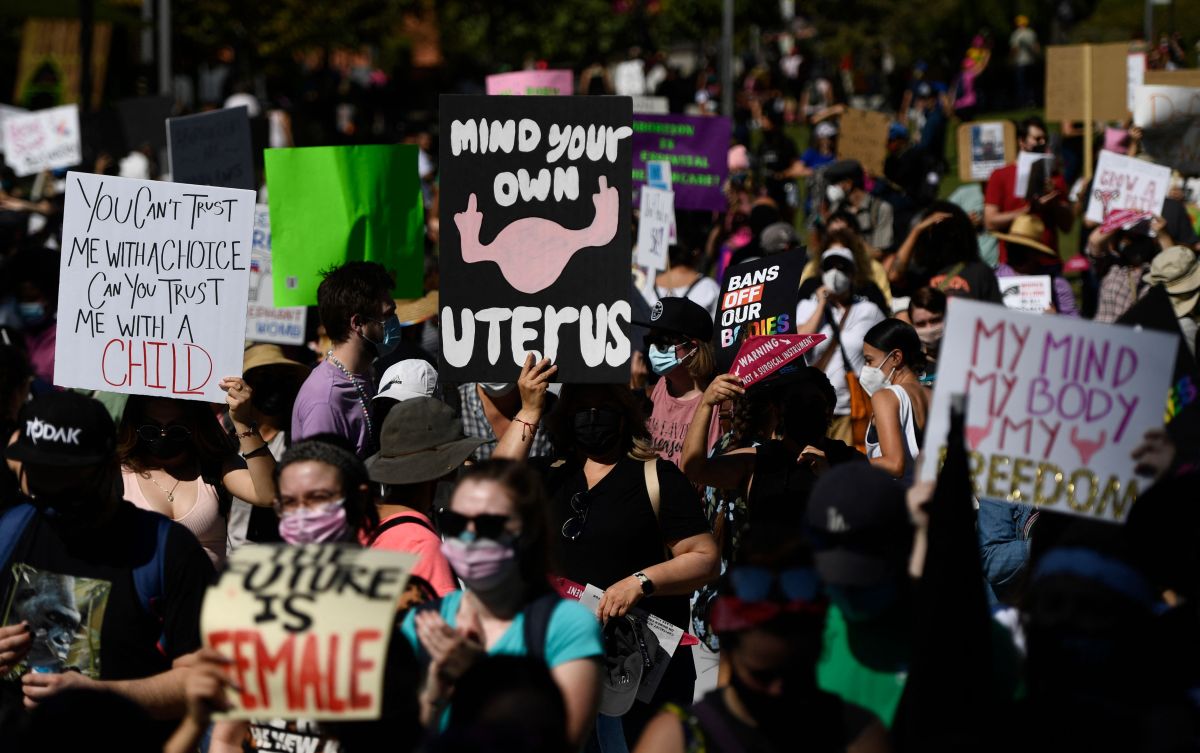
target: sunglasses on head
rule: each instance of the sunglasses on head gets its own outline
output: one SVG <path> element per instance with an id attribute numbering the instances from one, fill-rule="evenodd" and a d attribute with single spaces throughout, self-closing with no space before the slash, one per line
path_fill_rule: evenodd
<path id="1" fill-rule="evenodd" d="M 470 517 L 454 512 L 446 508 L 440 508 L 436 516 L 439 530 L 442 535 L 448 538 L 458 538 L 467 528 L 468 524 L 473 523 L 475 535 L 480 538 L 486 538 L 492 540 L 499 540 L 509 533 L 507 527 L 511 516 L 492 514 L 482 514 Z"/>
<path id="2" fill-rule="evenodd" d="M 819 576 L 813 568 L 791 568 L 780 571 L 754 566 L 740 566 L 729 569 L 728 577 L 730 586 L 734 596 L 745 602 L 782 601 L 815 601 L 821 596 L 821 584 Z"/>
<path id="3" fill-rule="evenodd" d="M 179 425 L 175 425 L 163 426 L 155 424 L 147 424 L 137 428 L 137 434 L 140 439 L 150 442 L 162 438 L 178 441 L 184 441 L 188 439 L 192 436 L 191 430 L 185 426 Z"/>

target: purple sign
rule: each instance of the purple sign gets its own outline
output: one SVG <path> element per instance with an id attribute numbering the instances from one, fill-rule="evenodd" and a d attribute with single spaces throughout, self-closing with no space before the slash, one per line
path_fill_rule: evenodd
<path id="1" fill-rule="evenodd" d="M 638 188 L 646 183 L 646 162 L 660 160 L 670 162 L 676 209 L 687 209 L 721 211 L 728 205 L 722 188 L 728 173 L 727 157 L 731 135 L 731 125 L 728 118 L 679 115 L 638 114 L 633 117 L 632 155 L 634 196 L 636 206 Z"/>

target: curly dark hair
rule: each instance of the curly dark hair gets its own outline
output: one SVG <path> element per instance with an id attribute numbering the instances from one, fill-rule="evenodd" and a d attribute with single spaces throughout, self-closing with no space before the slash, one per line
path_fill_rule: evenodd
<path id="1" fill-rule="evenodd" d="M 317 293 L 320 318 L 328 336 L 335 343 L 344 342 L 350 335 L 351 318 L 355 315 L 367 318 L 377 318 L 380 301 L 390 297 L 394 282 L 391 274 L 382 266 L 373 262 L 350 262 L 326 271 Z"/>
<path id="2" fill-rule="evenodd" d="M 359 533 L 369 533 L 379 526 L 379 517 L 371 490 L 372 486 L 364 463 L 352 451 L 332 442 L 323 441 L 319 438 L 311 438 L 293 445 L 286 450 L 276 466 L 275 478 L 277 483 L 284 469 L 292 464 L 300 462 L 321 462 L 338 470 L 345 499 L 345 508 L 348 522 Z"/>

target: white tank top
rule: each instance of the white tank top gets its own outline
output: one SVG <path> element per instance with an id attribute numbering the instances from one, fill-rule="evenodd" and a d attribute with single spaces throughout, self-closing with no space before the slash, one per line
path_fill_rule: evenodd
<path id="1" fill-rule="evenodd" d="M 911 399 L 906 390 L 900 385 L 891 385 L 886 388 L 897 396 L 899 404 L 899 419 L 905 435 L 905 450 L 906 458 L 904 475 L 901 479 L 906 486 L 911 485 L 913 478 L 914 464 L 913 460 L 920 451 L 920 445 L 916 433 L 915 418 Z M 883 453 L 878 442 L 878 438 L 873 418 L 865 437 L 865 446 L 868 458 L 882 457 Z"/>

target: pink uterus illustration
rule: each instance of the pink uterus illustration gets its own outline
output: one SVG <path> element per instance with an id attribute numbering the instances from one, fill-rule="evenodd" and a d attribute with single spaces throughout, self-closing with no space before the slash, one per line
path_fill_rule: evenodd
<path id="1" fill-rule="evenodd" d="M 608 186 L 605 176 L 600 176 L 598 192 L 592 195 L 596 215 L 586 228 L 572 230 L 546 218 L 528 217 L 515 220 L 500 231 L 488 245 L 482 244 L 478 238 L 484 216 L 477 209 L 476 194 L 471 194 L 465 211 L 453 215 L 460 234 L 462 257 L 466 263 L 491 261 L 497 264 L 507 282 L 518 291 L 529 294 L 544 290 L 557 280 L 573 256 L 582 249 L 607 245 L 616 235 L 619 219 L 619 197 L 616 189 Z"/>

